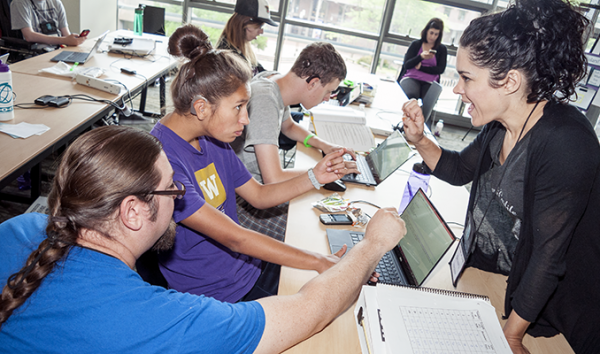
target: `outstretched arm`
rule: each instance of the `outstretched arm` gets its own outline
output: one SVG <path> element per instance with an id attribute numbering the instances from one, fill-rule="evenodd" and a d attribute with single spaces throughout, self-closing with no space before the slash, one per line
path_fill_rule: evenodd
<path id="1" fill-rule="evenodd" d="M 61 31 L 64 35 L 61 37 L 51 36 L 40 33 L 33 31 L 31 27 L 21 28 L 21 31 L 25 40 L 32 43 L 42 43 L 54 45 L 60 45 L 62 44 L 72 46 L 77 46 L 83 43 L 87 37 L 79 37 L 76 35 L 69 32 L 68 28 L 62 28 Z"/>
<path id="2" fill-rule="evenodd" d="M 256 208 L 263 209 L 277 205 L 290 200 L 314 188 L 309 178 L 308 172 L 305 171 L 295 177 L 281 182 L 262 185 L 253 178 L 240 187 L 236 188 L 236 193 L 238 194 Z M 313 169 L 317 181 L 323 184 L 329 183 L 339 179 L 349 173 L 359 173 L 355 166 L 353 168 L 347 167 L 342 156 L 347 152 L 343 149 L 331 153 L 325 156 Z"/>
<path id="3" fill-rule="evenodd" d="M 282 122 L 281 132 L 289 138 L 298 142 L 303 143 L 306 138 L 310 135 L 310 132 L 297 123 L 292 119 L 287 119 Z M 319 138 L 319 137 L 315 135 L 307 140 L 307 143 L 313 147 L 318 149 L 327 154 L 332 152 L 341 148 L 340 146 L 332 144 L 326 141 Z M 354 151 L 350 149 L 347 149 L 350 154 L 355 157 Z"/>
<path id="4" fill-rule="evenodd" d="M 286 296 L 274 296 L 258 300 L 265 312 L 266 319 L 265 330 L 255 353 L 279 353 L 288 348 L 320 331 L 353 303 L 359 295 L 361 285 L 365 284 L 369 276 L 385 252 L 389 250 L 396 245 L 406 232 L 404 223 L 394 208 L 386 208 L 377 212 L 369 223 L 364 240 L 354 246 L 350 252 L 336 265 L 304 285 L 297 294 Z"/>
<path id="5" fill-rule="evenodd" d="M 204 204 L 198 211 L 180 222 L 186 226 L 204 234 L 235 252 L 245 254 L 272 263 L 300 269 L 315 270 L 321 273 L 337 263 L 346 250 L 345 248 L 333 255 L 324 255 L 300 249 L 286 244 L 264 235 L 242 227 L 227 216 L 208 204 Z"/>

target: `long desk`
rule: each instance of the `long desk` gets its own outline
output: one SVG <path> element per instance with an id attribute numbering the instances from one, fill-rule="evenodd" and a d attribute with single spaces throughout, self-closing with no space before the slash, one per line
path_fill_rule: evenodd
<path id="1" fill-rule="evenodd" d="M 23 122 L 48 125 L 51 129 L 44 134 L 24 139 L 15 139 L 5 134 L 0 134 L 0 146 L 6 153 L 0 157 L 0 190 L 26 171 L 32 170 L 32 184 L 31 197 L 25 200 L 31 202 L 39 196 L 39 164 L 43 159 L 81 133 L 114 109 L 109 104 L 74 100 L 71 105 L 65 108 L 25 109 L 15 108 L 15 119 L 6 123 L 18 123 Z M 45 95 L 59 96 L 64 95 L 85 94 L 98 99 L 104 99 L 117 103 L 126 98 L 127 91 L 123 89 L 116 95 L 78 84 L 69 78 L 38 72 L 42 69 L 57 64 L 49 60 L 60 51 L 54 51 L 10 65 L 13 76 L 14 91 L 17 95 L 15 104 L 32 103 L 38 97 Z M 104 68 L 105 74 L 100 78 L 120 81 L 133 94 L 143 90 L 156 79 L 161 79 L 161 106 L 164 107 L 164 77 L 178 63 L 166 53 L 167 37 L 144 35 L 159 40 L 154 54 L 145 58 L 135 58 L 125 59 L 123 55 L 104 53 L 97 53 L 84 66 Z M 116 37 L 132 35 L 130 31 L 116 31 L 106 36 L 104 47 Z M 85 51 L 90 49 L 95 41 L 91 39 L 79 47 L 69 47 L 65 50 Z M 139 75 L 135 76 L 121 73 L 120 67 L 133 68 Z M 23 201 L 23 198 L 2 195 L 2 199 Z"/>
<path id="2" fill-rule="evenodd" d="M 98 67 L 104 69 L 104 74 L 100 79 L 119 81 L 133 94 L 142 91 L 150 83 L 157 79 L 161 79 L 161 109 L 165 106 L 164 78 L 170 69 L 174 68 L 177 63 L 167 52 L 168 37 L 144 34 L 143 38 L 156 40 L 156 48 L 152 54 L 143 58 L 127 55 L 110 53 L 106 52 L 108 46 L 116 37 L 133 37 L 133 32 L 124 30 L 119 30 L 108 34 L 99 49 L 103 52 L 98 52 L 84 64 L 81 64 L 80 68 Z M 61 80 L 70 80 L 72 78 L 44 73 L 39 70 L 53 67 L 56 63 L 50 60 L 63 50 L 87 52 L 94 46 L 95 39 L 90 39 L 80 46 L 61 49 L 21 61 L 10 66 L 11 71 L 21 73 L 39 76 L 43 76 Z M 136 70 L 136 75 L 131 75 L 120 72 L 122 67 Z M 122 89 L 121 94 L 113 98 L 122 97 L 126 93 Z M 139 109 L 144 112 L 144 106 Z"/>
<path id="3" fill-rule="evenodd" d="M 326 227 L 320 223 L 318 217 L 321 212 L 312 207 L 312 203 L 334 193 L 323 189 L 311 191 L 290 201 L 285 243 L 324 254 L 330 253 L 326 236 Z M 506 276 L 469 268 L 463 274 L 456 289 L 452 285 L 448 263 L 456 246 L 456 241 L 426 280 L 423 286 L 487 295 L 495 309 L 503 327 L 505 321 L 501 319 L 504 307 L 504 296 L 506 285 Z M 361 353 L 352 306 L 320 333 L 288 350 L 286 353 L 345 353 Z M 382 207 L 398 207 L 413 163 L 421 161 L 417 156 L 409 161 L 385 181 L 377 187 L 366 187 L 348 183 L 347 189 L 341 196 L 352 201 L 366 200 Z M 461 237 L 462 227 L 456 224 L 463 225 L 468 201 L 468 191 L 463 187 L 452 186 L 432 176 L 428 195 L 456 236 Z M 282 267 L 279 290 L 280 295 L 294 294 L 307 282 L 318 274 L 316 272 Z M 574 353 L 562 335 L 549 338 L 534 338 L 526 335 L 524 342 L 527 348 L 533 353 Z M 315 149 L 308 149 L 298 143 L 295 166 L 301 168 L 313 167 L 322 157 Z M 377 210 L 365 204 L 356 204 L 371 215 Z M 330 228 L 352 228 L 347 226 L 326 226 Z"/>

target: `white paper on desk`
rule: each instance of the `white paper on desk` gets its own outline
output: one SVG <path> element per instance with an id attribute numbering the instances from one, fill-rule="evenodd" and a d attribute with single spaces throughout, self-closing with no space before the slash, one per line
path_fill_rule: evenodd
<path id="1" fill-rule="evenodd" d="M 315 132 L 318 136 L 320 138 L 332 144 L 354 149 L 356 151 L 367 152 L 371 150 L 375 145 L 374 137 L 370 129 L 365 125 L 358 124 L 320 121 L 313 121 Z"/>
<path id="2" fill-rule="evenodd" d="M 356 151 L 369 152 L 375 145 L 373 135 L 366 124 L 366 115 L 364 111 L 360 111 L 349 107 L 342 107 L 325 104 L 321 104 L 311 109 L 312 121 L 315 132 L 320 138 L 330 143 L 346 147 L 352 148 Z"/>
<path id="3" fill-rule="evenodd" d="M 473 352 L 485 354 L 491 353 L 508 354 L 512 353 L 504 335 L 494 307 L 486 300 L 461 296 L 461 292 L 451 296 L 438 289 L 440 293 L 429 292 L 422 288 L 414 288 L 377 284 L 377 302 L 380 309 L 388 352 L 395 354 L 419 352 L 429 349 L 428 353 L 458 353 Z"/>
<path id="4" fill-rule="evenodd" d="M 316 106 L 310 110 L 313 116 L 313 121 L 338 122 L 362 124 L 366 124 L 366 116 L 364 111 L 357 110 L 349 107 L 342 107 L 329 104 L 321 104 Z"/>
<path id="5" fill-rule="evenodd" d="M 44 68 L 39 70 L 39 72 L 47 73 L 56 75 L 61 76 L 70 77 L 74 78 L 77 74 L 81 74 L 92 77 L 97 78 L 104 74 L 104 69 L 97 67 L 84 67 L 72 66 L 64 62 L 60 61 L 52 66 L 48 68 Z"/>
<path id="6" fill-rule="evenodd" d="M 24 122 L 16 124 L 0 124 L 0 132 L 6 133 L 14 138 L 27 138 L 34 135 L 40 135 L 44 133 L 50 129 L 50 128 L 42 124 L 31 124 Z"/>

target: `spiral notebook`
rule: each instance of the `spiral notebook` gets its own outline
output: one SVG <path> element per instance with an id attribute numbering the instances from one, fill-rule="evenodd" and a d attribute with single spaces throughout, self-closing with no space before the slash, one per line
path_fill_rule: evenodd
<path id="1" fill-rule="evenodd" d="M 494 307 L 486 296 L 432 288 L 379 284 L 376 287 L 364 285 L 354 312 L 360 342 L 363 354 L 376 353 L 430 353 L 463 354 L 467 353 L 490 354 L 508 354 L 512 353 L 504 335 Z"/>

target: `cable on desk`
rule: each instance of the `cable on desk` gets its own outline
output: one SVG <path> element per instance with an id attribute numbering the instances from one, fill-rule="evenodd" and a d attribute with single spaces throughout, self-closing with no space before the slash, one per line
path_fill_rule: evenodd
<path id="1" fill-rule="evenodd" d="M 133 99 L 131 93 L 129 89 L 126 85 L 121 82 L 117 80 L 111 79 L 105 79 L 105 81 L 109 82 L 113 82 L 124 87 L 126 89 L 127 93 L 127 97 L 129 98 L 129 102 L 133 108 Z M 126 102 L 125 94 L 122 99 L 123 103 L 123 105 L 120 109 L 119 107 L 120 110 L 126 109 L 126 107 L 125 100 Z"/>
<path id="2" fill-rule="evenodd" d="M 102 99 L 98 99 L 88 95 L 82 94 L 75 94 L 77 95 L 73 95 L 59 96 L 62 97 L 66 97 L 72 99 L 70 100 L 77 99 L 87 101 L 103 103 L 110 105 L 115 108 L 120 110 L 124 109 L 124 104 L 123 106 L 119 106 L 119 105 L 109 100 Z"/>
<path id="3" fill-rule="evenodd" d="M 460 223 L 451 221 L 445 223 L 450 224 L 456 225 L 460 227 L 463 227 L 464 229 L 464 225 Z"/>
<path id="4" fill-rule="evenodd" d="M 152 54 L 140 55 L 139 54 L 132 52 L 125 52 L 113 49 L 109 52 L 116 54 L 122 54 L 124 59 L 139 58 L 144 59 Z"/>
<path id="5" fill-rule="evenodd" d="M 357 200 L 355 201 L 351 201 L 350 200 L 349 205 L 351 205 L 355 203 L 362 203 L 370 205 L 378 209 L 381 209 L 381 207 L 377 205 L 367 201 L 361 200 Z"/>
<path id="6" fill-rule="evenodd" d="M 34 103 L 30 103 L 14 104 L 14 107 L 22 109 L 37 109 L 56 108 L 65 108 L 69 106 L 70 105 L 70 101 L 69 104 L 62 106 L 58 107 L 42 106 L 38 105 Z"/>

